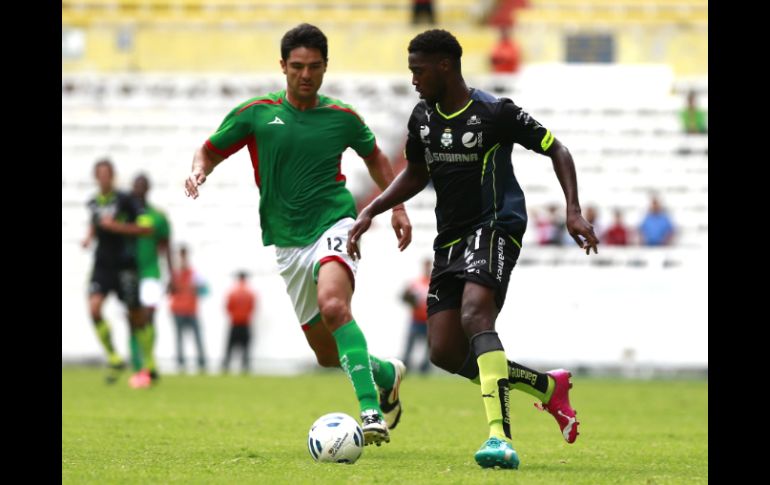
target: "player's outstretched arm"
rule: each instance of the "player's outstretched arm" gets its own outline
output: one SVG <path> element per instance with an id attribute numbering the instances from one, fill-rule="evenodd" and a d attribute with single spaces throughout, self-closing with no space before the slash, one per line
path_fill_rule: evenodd
<path id="1" fill-rule="evenodd" d="M 171 245 L 170 238 L 164 238 L 159 240 L 157 244 L 157 248 L 159 255 L 166 259 L 168 271 L 169 285 L 171 285 L 173 281 L 174 268 L 173 261 L 173 257 L 171 251 Z"/>
<path id="2" fill-rule="evenodd" d="M 406 169 L 398 175 L 385 191 L 361 211 L 354 225 L 349 232 L 347 247 L 348 254 L 355 259 L 360 258 L 360 251 L 357 243 L 361 236 L 369 229 L 372 219 L 377 215 L 406 201 L 421 191 L 427 184 L 430 178 L 426 165 L 414 163 L 408 163 Z"/>
<path id="3" fill-rule="evenodd" d="M 152 234 L 154 230 L 150 227 L 142 226 L 135 223 L 121 222 L 114 220 L 112 216 L 106 215 L 100 219 L 99 224 L 102 229 L 118 234 L 130 236 L 143 236 Z"/>
<path id="4" fill-rule="evenodd" d="M 388 186 L 392 183 L 395 177 L 390 163 L 386 155 L 376 146 L 374 151 L 371 155 L 364 159 L 371 177 L 382 191 L 386 190 Z M 402 251 L 411 243 L 411 224 L 403 204 L 396 204 L 393 208 L 391 219 L 391 224 L 397 237 L 399 250 Z"/>
<path id="5" fill-rule="evenodd" d="M 94 237 L 95 233 L 95 229 L 93 224 L 89 223 L 88 229 L 87 233 L 85 237 L 81 242 L 81 246 L 84 248 L 88 248 L 90 245 Z"/>
<path id="6" fill-rule="evenodd" d="M 208 175 L 212 172 L 216 165 L 220 163 L 224 158 L 201 145 L 195 152 L 193 160 L 191 173 L 185 181 L 185 195 L 196 199 L 199 195 L 198 187 L 206 181 Z"/>
<path id="7" fill-rule="evenodd" d="M 546 153 L 552 160 L 554 170 L 565 195 L 566 203 L 566 227 L 570 235 L 580 247 L 586 250 L 586 255 L 590 254 L 592 248 L 594 253 L 598 253 L 597 246 L 599 242 L 590 223 L 583 218 L 580 206 L 578 194 L 575 165 L 570 151 L 555 138 Z"/>

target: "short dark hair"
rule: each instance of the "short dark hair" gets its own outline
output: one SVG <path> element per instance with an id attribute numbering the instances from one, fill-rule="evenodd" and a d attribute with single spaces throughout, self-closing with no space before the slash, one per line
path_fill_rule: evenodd
<path id="1" fill-rule="evenodd" d="M 95 176 L 97 172 L 99 168 L 99 167 L 104 166 L 108 168 L 113 176 L 115 172 L 113 164 L 110 159 L 106 158 L 102 159 L 98 160 L 94 166 L 94 174 Z"/>
<path id="2" fill-rule="evenodd" d="M 281 41 L 281 54 L 283 61 L 287 60 L 291 51 L 296 48 L 301 47 L 318 49 L 323 57 L 324 62 L 328 62 L 328 45 L 326 35 L 317 27 L 307 23 L 303 23 L 288 31 L 283 37 Z"/>
<path id="3" fill-rule="evenodd" d="M 449 57 L 455 62 L 455 66 L 459 69 L 462 55 L 462 47 L 454 36 L 448 31 L 441 29 L 432 29 L 419 34 L 410 41 L 407 52 L 412 53 L 420 52 L 426 54 L 437 54 Z"/>
<path id="4" fill-rule="evenodd" d="M 149 189 L 150 186 L 150 181 L 148 176 L 143 172 L 141 172 L 135 176 L 134 181 L 135 182 L 141 180 L 143 180 L 147 185 Z"/>

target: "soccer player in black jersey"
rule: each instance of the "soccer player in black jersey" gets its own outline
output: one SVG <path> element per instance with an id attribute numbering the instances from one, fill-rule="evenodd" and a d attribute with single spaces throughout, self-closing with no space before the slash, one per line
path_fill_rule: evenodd
<path id="1" fill-rule="evenodd" d="M 152 229 L 138 226 L 135 222 L 141 209 L 130 195 L 114 188 L 114 167 L 110 160 L 104 159 L 97 162 L 94 167 L 94 176 L 99 186 L 99 193 L 87 202 L 87 206 L 90 213 L 90 222 L 87 235 L 81 245 L 87 249 L 95 238 L 97 242 L 88 293 L 89 310 L 99 339 L 108 355 L 109 371 L 106 379 L 109 384 L 115 382 L 119 373 L 125 366 L 123 359 L 116 352 L 112 341 L 110 328 L 102 314 L 102 306 L 108 294 L 114 290 L 128 309 L 129 322 L 133 331 L 144 341 L 144 333 L 152 329 L 146 326 L 146 322 L 139 299 L 139 286 L 136 263 L 135 236 L 152 233 Z"/>
<path id="2" fill-rule="evenodd" d="M 598 241 L 591 225 L 582 217 L 572 154 L 550 132 L 510 99 L 496 97 L 466 85 L 461 72 L 462 47 L 452 34 L 443 30 L 430 30 L 416 36 L 410 43 L 408 60 L 413 84 L 422 99 L 415 107 L 408 122 L 407 167 L 384 192 L 360 213 L 349 234 L 348 251 L 353 257 L 361 257 L 357 242 L 370 225 L 373 217 L 417 194 L 432 180 L 437 194 L 436 212 L 438 235 L 434 242 L 434 263 L 428 297 L 428 320 L 431 360 L 437 366 L 479 383 L 490 430 L 489 438 L 474 455 L 481 467 L 518 468 L 519 459 L 512 446 L 508 405 L 508 389 L 518 389 L 536 397 L 556 419 L 565 440 L 570 444 L 576 440 L 578 423 L 569 401 L 570 373 L 562 369 L 542 373 L 508 360 L 495 328 L 495 321 L 504 301 L 511 272 L 518 258 L 527 221 L 524 194 L 513 172 L 511 154 L 514 142 L 551 158 L 555 172 L 565 195 L 567 205 L 566 228 L 579 247 L 596 253 Z"/>

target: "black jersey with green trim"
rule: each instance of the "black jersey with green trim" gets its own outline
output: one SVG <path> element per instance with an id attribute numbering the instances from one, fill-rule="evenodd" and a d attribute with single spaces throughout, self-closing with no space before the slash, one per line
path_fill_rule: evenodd
<path id="1" fill-rule="evenodd" d="M 99 223 L 103 217 L 108 216 L 119 222 L 134 223 L 141 211 L 139 206 L 134 198 L 128 194 L 120 191 L 114 191 L 106 195 L 98 194 L 87 202 L 87 206 L 90 213 L 91 224 L 94 226 L 97 243 L 94 260 L 94 267 L 109 269 L 131 269 L 136 267 L 135 252 L 135 237 L 104 230 Z"/>
<path id="2" fill-rule="evenodd" d="M 450 243 L 479 227 L 487 225 L 504 231 L 516 240 L 519 245 L 526 228 L 527 218 L 524 194 L 514 174 L 511 158 L 513 144 L 517 143 L 542 155 L 551 145 L 554 138 L 552 134 L 509 98 L 497 98 L 481 90 L 472 89 L 469 103 L 461 110 L 452 114 L 443 113 L 439 105 L 429 105 L 424 100 L 416 105 L 408 122 L 408 136 L 405 153 L 409 163 L 426 163 L 438 197 L 435 210 L 438 234 L 434 242 L 435 250 Z"/>

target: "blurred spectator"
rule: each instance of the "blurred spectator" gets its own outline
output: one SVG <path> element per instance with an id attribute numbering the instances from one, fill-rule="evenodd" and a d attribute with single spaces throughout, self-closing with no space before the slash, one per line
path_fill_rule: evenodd
<path id="1" fill-rule="evenodd" d="M 534 216 L 538 245 L 561 245 L 562 241 L 562 236 L 566 228 L 564 220 L 561 218 L 559 208 L 556 204 L 552 204 L 547 207 L 548 214 L 542 216 L 539 212 L 535 212 Z"/>
<path id="2" fill-rule="evenodd" d="M 608 245 L 619 245 L 624 246 L 629 244 L 629 236 L 628 231 L 623 221 L 623 212 L 619 209 L 614 210 L 614 217 L 613 224 L 604 233 L 603 240 L 602 242 Z"/>
<path id="3" fill-rule="evenodd" d="M 242 362 L 242 373 L 248 373 L 250 366 L 249 353 L 251 337 L 251 320 L 257 306 L 257 295 L 248 285 L 246 272 L 242 271 L 237 274 L 237 282 L 229 292 L 226 301 L 226 308 L 230 318 L 230 330 L 223 365 L 223 372 L 227 373 L 229 369 L 230 358 L 235 347 L 240 347 Z"/>
<path id="4" fill-rule="evenodd" d="M 500 30 L 500 39 L 493 49 L 490 58 L 492 72 L 499 73 L 515 73 L 519 71 L 521 58 L 519 45 L 511 39 L 508 28 L 502 27 Z"/>
<path id="5" fill-rule="evenodd" d="M 401 299 L 411 307 L 412 313 L 409 327 L 406 347 L 403 359 L 404 364 L 409 368 L 412 351 L 416 340 L 420 340 L 424 342 L 424 356 L 419 368 L 420 373 L 425 373 L 429 370 L 430 358 L 430 354 L 428 349 L 427 332 L 427 302 L 432 264 L 431 259 L 425 259 L 423 263 L 423 272 L 421 276 L 411 282 L 402 294 Z"/>
<path id="6" fill-rule="evenodd" d="M 492 26 L 502 26 L 506 27 L 514 24 L 517 16 L 517 12 L 521 9 L 529 6 L 529 0 L 486 0 L 482 3 L 486 3 L 488 12 L 485 24 Z"/>
<path id="7" fill-rule="evenodd" d="M 663 246 L 671 244 L 674 234 L 674 229 L 672 221 L 662 207 L 658 198 L 654 195 L 651 199 L 650 207 L 639 228 L 639 232 L 641 240 L 640 243 L 645 246 Z"/>
<path id="8" fill-rule="evenodd" d="M 198 355 L 198 370 L 204 373 L 206 365 L 206 358 L 201 336 L 199 320 L 197 315 L 198 307 L 198 296 L 204 296 L 209 292 L 206 283 L 200 276 L 189 264 L 187 247 L 182 246 L 179 250 L 180 265 L 173 273 L 170 289 L 170 304 L 176 327 L 176 338 L 177 362 L 180 370 L 185 370 L 185 363 L 183 339 L 183 332 L 189 330 L 193 331 Z"/>
<path id="9" fill-rule="evenodd" d="M 433 4 L 433 0 L 413 0 L 412 7 L 412 24 L 415 25 L 422 23 L 426 23 L 431 25 L 435 25 L 435 17 Z"/>
<path id="10" fill-rule="evenodd" d="M 708 119 L 706 111 L 698 108 L 697 103 L 697 96 L 695 90 L 690 90 L 687 96 L 687 106 L 681 113 L 684 131 L 689 134 L 706 134 L 708 129 Z"/>

